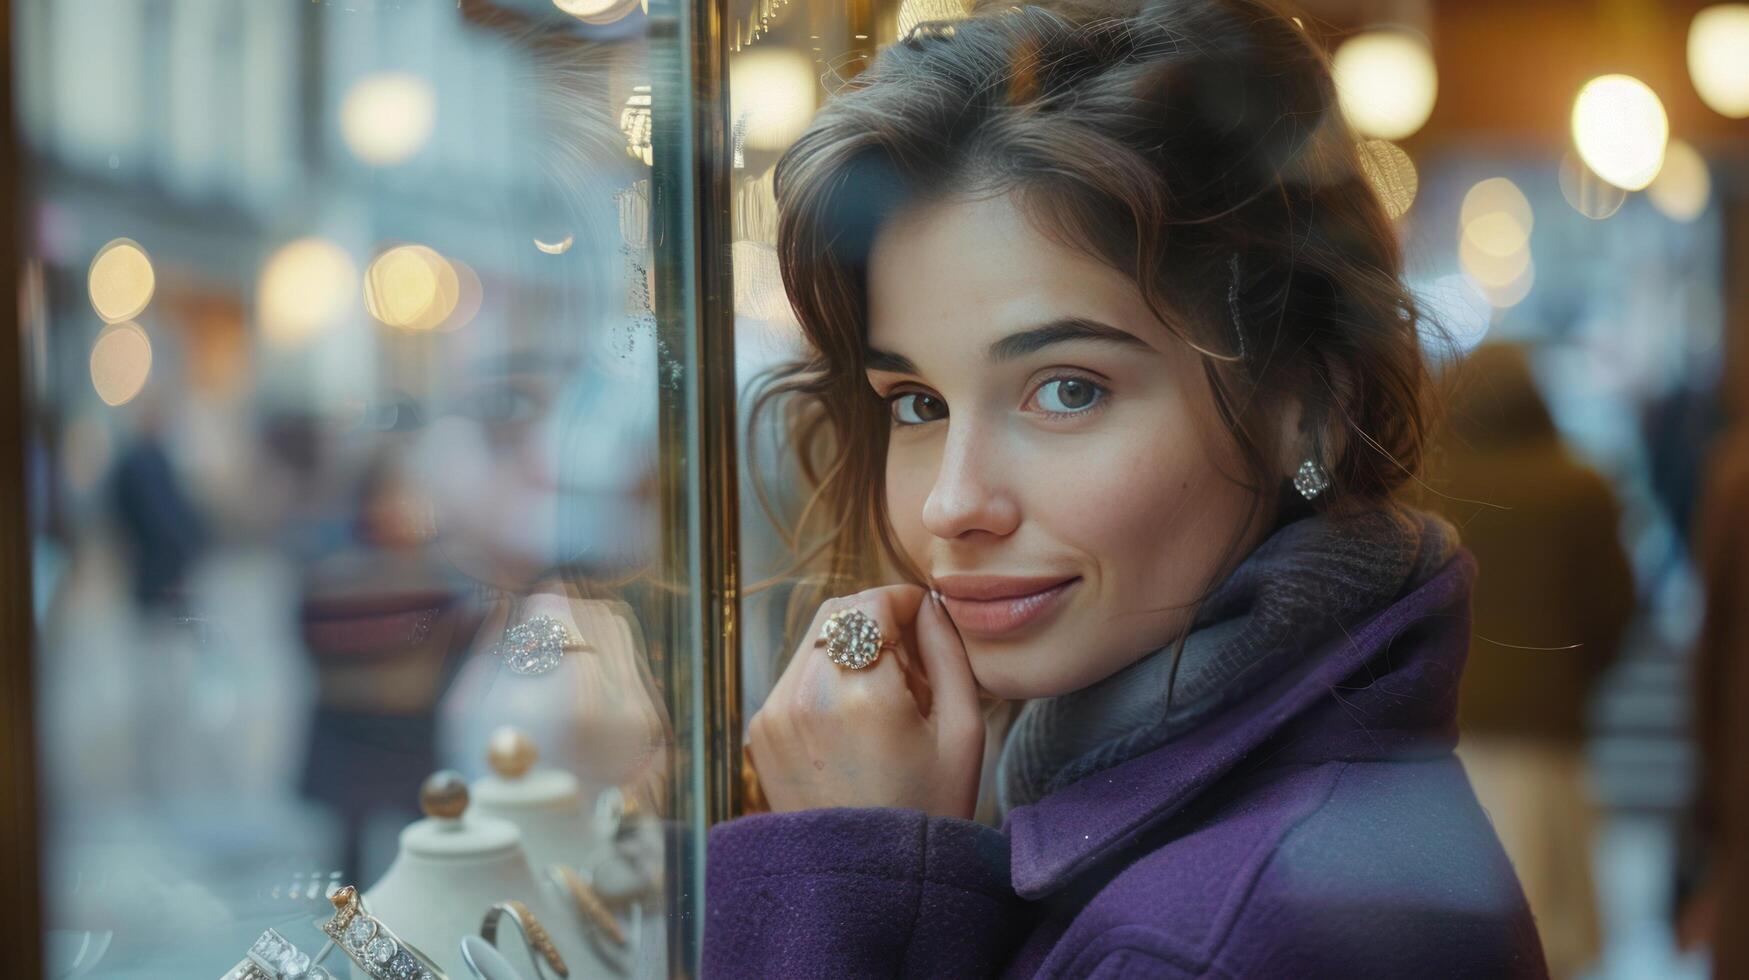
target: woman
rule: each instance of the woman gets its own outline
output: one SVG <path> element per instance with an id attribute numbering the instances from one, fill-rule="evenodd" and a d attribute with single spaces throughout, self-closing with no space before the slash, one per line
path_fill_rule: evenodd
<path id="1" fill-rule="evenodd" d="M 715 976 L 1541 976 L 1547 971 L 1520 888 L 1451 750 L 1473 566 L 1450 525 L 1392 501 L 1420 460 L 1427 373 L 1391 227 L 1360 172 L 1323 57 L 1293 20 L 1255 0 L 1180 0 L 1122 9 L 1115 5 L 992 7 L 954 25 L 925 26 L 891 47 L 824 110 L 777 167 L 784 280 L 815 356 L 782 375 L 765 396 L 791 408 L 801 466 L 817 489 L 803 531 L 820 549 L 828 595 L 747 734 L 750 760 L 771 810 L 715 827 L 708 855 L 704 971 Z M 980 697 L 1025 702 L 1005 740 L 986 743 Z M 1002 829 L 972 821 L 986 749 Z"/>

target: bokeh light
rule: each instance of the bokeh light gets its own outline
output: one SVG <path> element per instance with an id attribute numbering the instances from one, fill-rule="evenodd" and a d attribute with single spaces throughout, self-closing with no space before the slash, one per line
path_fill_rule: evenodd
<path id="1" fill-rule="evenodd" d="M 638 0 L 553 0 L 555 6 L 561 11 L 583 22 L 597 25 L 613 23 L 623 18 L 640 5 Z"/>
<path id="2" fill-rule="evenodd" d="M 1400 218 L 1410 210 L 1418 193 L 1419 185 L 1419 174 L 1410 156 L 1400 147 L 1386 140 L 1374 139 L 1361 142 L 1359 157 L 1361 168 L 1368 181 L 1373 187 L 1391 218 Z"/>
<path id="3" fill-rule="evenodd" d="M 1362 134 L 1388 140 L 1401 140 L 1417 132 L 1426 123 L 1436 102 L 1438 85 L 1436 66 L 1425 40 L 1401 30 L 1381 29 L 1364 32 L 1343 42 L 1333 57 L 1333 72 L 1342 111 L 1350 123 Z"/>
<path id="4" fill-rule="evenodd" d="M 1507 255 L 1526 248 L 1534 225 L 1534 215 L 1528 198 L 1509 178 L 1497 177 L 1480 181 L 1466 193 L 1460 209 L 1459 222 L 1465 239 L 1472 239 L 1488 254 Z"/>
<path id="5" fill-rule="evenodd" d="M 627 152 L 635 159 L 639 160 L 647 166 L 652 165 L 653 159 L 651 106 L 652 102 L 651 87 L 646 84 L 634 86 L 621 112 L 620 128 L 627 141 Z"/>
<path id="6" fill-rule="evenodd" d="M 569 250 L 574 243 L 574 235 L 568 234 L 562 238 L 555 241 L 546 241 L 539 238 L 533 239 L 533 243 L 539 251 L 551 255 L 559 255 Z"/>
<path id="7" fill-rule="evenodd" d="M 293 240 L 274 252 L 263 266 L 257 285 L 257 314 L 265 341 L 275 347 L 295 347 L 338 324 L 353 305 L 358 275 L 356 266 L 344 248 L 319 236 Z"/>
<path id="8" fill-rule="evenodd" d="M 364 76 L 355 82 L 343 98 L 340 109 L 341 131 L 346 144 L 359 159 L 374 166 L 391 166 L 406 161 L 426 145 L 434 128 L 437 110 L 435 91 L 429 81 L 418 75 L 406 72 L 383 72 Z"/>
<path id="9" fill-rule="evenodd" d="M 750 49 L 731 59 L 730 67 L 731 118 L 738 121 L 745 120 L 744 145 L 754 149 L 780 150 L 788 146 L 805 128 L 815 109 L 815 91 L 818 86 L 811 62 L 802 52 L 784 48 Z"/>
<path id="10" fill-rule="evenodd" d="M 1466 275 L 1454 274 L 1441 277 L 1417 291 L 1423 317 L 1438 329 L 1439 342 L 1430 348 L 1437 354 L 1451 353 L 1461 355 L 1476 347 L 1487 335 L 1492 325 L 1493 307 L 1486 295 Z M 1455 347 L 1455 352 L 1444 347 L 1445 340 Z"/>
<path id="11" fill-rule="evenodd" d="M 1691 23 L 1687 41 L 1687 58 L 1690 75 L 1697 92 L 1705 104 L 1715 111 L 1730 118 L 1749 118 L 1749 3 L 1721 3 L 1706 8 L 1698 12 Z"/>
<path id="12" fill-rule="evenodd" d="M 1572 114 L 1571 133 L 1580 158 L 1600 177 L 1628 191 L 1644 189 L 1655 178 L 1663 162 L 1669 135 L 1668 117 L 1656 93 L 1642 81 L 1627 75 L 1613 74 L 1599 77 L 1585 84 L 1576 98 Z"/>
<path id="13" fill-rule="evenodd" d="M 1684 223 L 1693 221 L 1705 211 L 1711 195 L 1711 180 L 1708 166 L 1699 151 L 1685 140 L 1673 139 L 1669 143 L 1664 164 L 1658 176 L 1647 189 L 1648 196 L 1654 206 L 1673 220 Z"/>
<path id="14" fill-rule="evenodd" d="M 459 297 L 459 279 L 453 266 L 433 249 L 418 244 L 403 244 L 386 249 L 372 261 L 364 278 L 365 307 L 374 318 L 388 326 L 417 331 L 434 329 L 444 322 L 456 308 Z"/>
<path id="15" fill-rule="evenodd" d="M 897 16 L 897 31 L 900 38 L 904 37 L 919 24 L 934 21 L 953 21 L 965 18 L 967 14 L 966 6 L 958 0 L 901 0 Z"/>
<path id="16" fill-rule="evenodd" d="M 149 257 L 139 244 L 128 238 L 117 238 L 104 245 L 92 260 L 88 275 L 89 297 L 95 311 L 105 322 L 114 323 L 132 319 L 140 314 L 149 303 L 155 290 L 155 272 Z"/>
<path id="17" fill-rule="evenodd" d="M 143 388 L 149 375 L 152 362 L 152 346 L 144 330 L 135 323 L 125 322 L 107 326 L 94 342 L 89 359 L 89 370 L 93 386 L 100 399 L 110 406 L 124 405 L 136 397 Z"/>
<path id="18" fill-rule="evenodd" d="M 1459 261 L 1464 273 L 1493 307 L 1503 308 L 1515 305 L 1527 296 L 1534 281 L 1534 268 L 1530 248 L 1531 233 L 1534 227 L 1534 213 L 1527 197 L 1509 178 L 1497 177 L 1478 182 L 1466 194 L 1460 209 Z"/>

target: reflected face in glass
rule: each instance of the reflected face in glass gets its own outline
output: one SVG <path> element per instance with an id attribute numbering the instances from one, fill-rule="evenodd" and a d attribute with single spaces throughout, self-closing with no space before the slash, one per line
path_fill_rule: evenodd
<path id="1" fill-rule="evenodd" d="M 890 410 L 885 492 L 891 521 L 904 552 L 943 593 L 981 687 L 1004 699 L 1046 696 L 1079 690 L 1175 640 L 1249 515 L 1254 494 L 1234 479 L 1244 472 L 1234 443 L 1218 419 L 1198 355 L 1154 317 L 1133 282 L 1111 268 L 1038 232 L 1007 195 L 933 205 L 906 213 L 883 228 L 871 253 L 868 381 Z"/>

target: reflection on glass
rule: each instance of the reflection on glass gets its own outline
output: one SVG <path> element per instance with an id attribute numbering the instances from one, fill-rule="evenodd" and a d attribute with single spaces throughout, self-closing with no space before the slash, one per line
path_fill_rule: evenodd
<path id="1" fill-rule="evenodd" d="M 460 948 L 493 906 L 520 903 L 576 977 L 670 976 L 667 874 L 677 806 L 669 782 L 675 721 L 655 663 L 683 658 L 652 613 L 688 584 L 660 570 L 658 391 L 651 288 L 652 248 L 687 248 L 681 225 L 650 241 L 656 45 L 636 1 L 588 12 L 529 2 L 164 4 L 149 18 L 97 0 L 22 0 L 17 54 L 33 171 L 26 183 L 39 294 L 29 326 L 31 413 L 42 505 L 32 517 L 39 594 L 46 924 L 61 975 L 222 976 L 271 930 L 300 955 L 316 955 L 345 894 L 381 924 L 353 953 L 386 936 L 422 953 L 453 978 L 470 976 Z M 509 928 L 497 937 L 509 961 L 527 966 Z M 339 977 L 350 970 L 345 948 L 320 963 Z"/>

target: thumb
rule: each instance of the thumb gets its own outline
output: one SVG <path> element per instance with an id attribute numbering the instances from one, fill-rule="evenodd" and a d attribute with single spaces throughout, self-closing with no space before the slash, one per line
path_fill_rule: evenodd
<path id="1" fill-rule="evenodd" d="M 934 697 L 935 722 L 973 722 L 982 725 L 977 686 L 962 639 L 937 597 L 932 591 L 921 604 L 916 623 L 919 658 L 928 676 Z"/>

